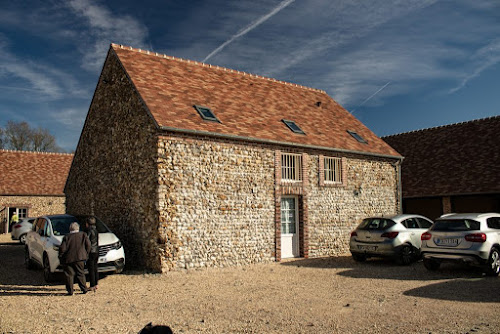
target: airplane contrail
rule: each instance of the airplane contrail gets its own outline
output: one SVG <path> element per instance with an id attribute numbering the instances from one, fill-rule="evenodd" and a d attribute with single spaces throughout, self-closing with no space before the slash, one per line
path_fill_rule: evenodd
<path id="1" fill-rule="evenodd" d="M 374 93 L 367 98 L 360 104 L 354 109 L 351 112 L 351 114 L 359 107 L 363 105 L 367 102 L 384 89 L 392 82 L 390 81 L 385 84 L 385 85 L 380 88 Z"/>
<path id="2" fill-rule="evenodd" d="M 218 47 L 205 57 L 202 62 L 206 62 L 210 58 L 218 53 L 237 38 L 243 36 L 273 16 L 296 0 L 284 0 L 275 8 L 272 11 L 253 22 L 248 26 L 233 36 Z"/>

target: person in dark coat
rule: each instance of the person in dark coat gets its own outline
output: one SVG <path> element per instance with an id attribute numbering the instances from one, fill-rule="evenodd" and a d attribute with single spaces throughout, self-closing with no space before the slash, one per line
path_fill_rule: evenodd
<path id="1" fill-rule="evenodd" d="M 80 232 L 78 223 L 74 222 L 70 224 L 70 234 L 65 235 L 59 249 L 59 256 L 61 264 L 64 266 L 64 271 L 66 282 L 67 295 L 73 295 L 73 289 L 75 274 L 76 276 L 77 282 L 83 294 L 87 293 L 88 291 L 86 284 L 84 269 L 84 263 L 88 258 L 91 246 L 90 241 L 86 233 Z"/>
<path id="2" fill-rule="evenodd" d="M 87 263 L 89 273 L 90 285 L 90 290 L 95 292 L 97 290 L 99 277 L 98 270 L 98 260 L 99 256 L 98 243 L 98 232 L 96 226 L 96 219 L 93 217 L 89 217 L 86 222 L 87 234 L 89 238 L 91 244 L 89 256 Z"/>

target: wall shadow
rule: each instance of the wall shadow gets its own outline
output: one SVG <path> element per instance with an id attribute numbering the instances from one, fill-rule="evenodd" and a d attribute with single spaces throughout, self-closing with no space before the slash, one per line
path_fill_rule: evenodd
<path id="1" fill-rule="evenodd" d="M 431 284 L 403 292 L 403 295 L 408 296 L 426 298 L 449 301 L 458 301 L 484 303 L 500 303 L 500 296 L 497 292 L 499 284 L 499 277 L 483 277 L 481 278 L 457 279 Z"/>

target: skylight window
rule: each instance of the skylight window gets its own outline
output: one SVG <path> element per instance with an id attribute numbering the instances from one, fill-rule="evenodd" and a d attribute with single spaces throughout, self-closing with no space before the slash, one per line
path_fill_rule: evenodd
<path id="1" fill-rule="evenodd" d="M 359 142 L 361 143 L 368 144 L 368 142 L 360 135 L 356 132 L 348 130 L 346 131 Z"/>
<path id="2" fill-rule="evenodd" d="M 303 131 L 294 121 L 282 119 L 283 122 L 287 125 L 289 129 L 295 133 L 301 134 L 305 134 Z"/>
<path id="3" fill-rule="evenodd" d="M 221 123 L 220 122 L 210 108 L 201 106 L 194 105 L 194 108 L 197 110 L 201 117 L 205 120 L 217 122 Z"/>

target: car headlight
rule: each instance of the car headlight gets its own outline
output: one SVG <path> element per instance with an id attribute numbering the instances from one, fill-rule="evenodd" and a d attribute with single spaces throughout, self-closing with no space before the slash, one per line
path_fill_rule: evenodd
<path id="1" fill-rule="evenodd" d="M 113 246 L 114 246 L 113 248 L 118 250 L 119 249 L 123 246 L 122 245 L 121 241 L 116 242 Z"/>

